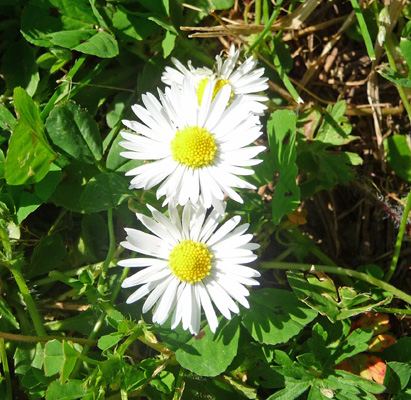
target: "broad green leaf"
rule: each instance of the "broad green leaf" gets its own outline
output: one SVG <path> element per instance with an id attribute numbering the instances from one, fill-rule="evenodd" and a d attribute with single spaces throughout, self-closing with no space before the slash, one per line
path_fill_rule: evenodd
<path id="1" fill-rule="evenodd" d="M 53 235 L 47 235 L 42 237 L 34 250 L 27 272 L 27 278 L 31 279 L 31 278 L 48 273 L 53 270 L 57 269 L 67 254 L 66 249 L 59 234 L 55 234 Z"/>
<path id="2" fill-rule="evenodd" d="M 7 89 L 12 90 L 16 87 L 20 86 L 25 89 L 30 96 L 33 96 L 36 91 L 40 79 L 38 69 L 35 59 L 35 52 L 32 46 L 30 46 L 23 38 L 16 42 L 15 42 L 7 49 L 2 58 L 2 72 L 6 81 Z"/>
<path id="3" fill-rule="evenodd" d="M 80 0 L 31 0 L 30 4 L 24 8 L 22 16 L 22 34 L 28 41 L 39 46 L 50 47 L 59 46 L 104 58 L 111 58 L 118 55 L 118 46 L 116 41 L 112 35 L 100 29 L 98 21 L 94 15 L 92 9 L 87 2 Z"/>
<path id="4" fill-rule="evenodd" d="M 390 166 L 398 176 L 407 181 L 411 183 L 411 149 L 409 144 L 405 135 L 396 135 L 388 137 L 384 141 L 384 147 L 387 153 L 387 160 Z"/>
<path id="5" fill-rule="evenodd" d="M 267 398 L 267 400 L 292 400 L 296 399 L 307 390 L 310 386 L 310 382 L 292 382 L 284 389 L 279 391 L 272 395 Z"/>
<path id="6" fill-rule="evenodd" d="M 52 376 L 60 372 L 62 368 L 64 361 L 63 346 L 61 342 L 57 340 L 53 340 L 46 343 L 44 354 L 44 368 L 46 376 Z"/>
<path id="7" fill-rule="evenodd" d="M 51 383 L 46 393 L 46 400 L 71 400 L 82 399 L 87 393 L 87 389 L 86 391 L 85 384 L 80 380 L 75 380 L 73 379 L 62 385 L 58 380 Z"/>
<path id="8" fill-rule="evenodd" d="M 92 178 L 100 173 L 97 167 L 93 165 L 83 163 L 73 160 L 70 165 L 66 166 L 63 171 L 64 173 L 64 179 L 59 184 L 50 199 L 55 205 L 60 206 L 72 211 L 78 212 L 82 212 L 83 210 L 80 204 L 79 200 L 85 188 L 86 183 Z"/>
<path id="9" fill-rule="evenodd" d="M 165 37 L 162 42 L 163 54 L 164 58 L 167 58 L 170 54 L 174 48 L 175 44 L 175 39 L 176 41 L 177 36 L 176 34 L 170 31 L 166 31 L 165 36 Z"/>
<path id="10" fill-rule="evenodd" d="M 408 363 L 393 362 L 389 362 L 385 365 L 387 366 L 386 374 L 384 380 L 384 384 L 387 388 L 387 393 L 397 393 L 406 388 L 410 380 L 411 376 L 411 367 Z"/>
<path id="11" fill-rule="evenodd" d="M 125 178 L 115 173 L 102 174 L 102 173 L 97 175 L 88 182 L 80 198 L 80 204 L 84 211 L 89 212 L 98 212 L 114 208 L 125 201 L 130 197 L 130 191 L 128 188 L 128 183 Z"/>
<path id="12" fill-rule="evenodd" d="M 119 31 L 119 36 L 126 41 L 130 41 L 141 40 L 145 39 L 151 35 L 159 29 L 158 25 L 151 21 L 146 18 L 152 14 L 148 14 L 130 11 L 120 5 L 119 5 L 114 15 L 112 20 L 114 28 Z"/>
<path id="13" fill-rule="evenodd" d="M 44 132 L 44 126 L 40 118 L 38 107 L 26 92 L 21 88 L 14 89 L 14 99 L 16 112 L 19 117 L 17 123 L 14 127 L 9 143 L 9 147 L 6 159 L 5 168 L 5 177 L 9 185 L 19 185 L 39 182 L 45 177 L 49 170 L 51 162 L 54 160 L 56 154 L 49 145 Z"/>
<path id="14" fill-rule="evenodd" d="M 242 310 L 242 315 L 243 323 L 255 340 L 261 343 L 270 344 L 275 344 L 284 343 L 299 333 L 303 328 L 317 316 L 317 311 L 309 308 L 296 298 L 295 294 L 286 290 L 268 289 L 257 290 L 252 292 L 249 299 L 250 309 Z"/>
<path id="15" fill-rule="evenodd" d="M 27 185 L 9 186 L 7 191 L 11 194 L 17 209 L 16 213 L 18 222 L 20 223 L 29 215 L 33 212 L 41 205 L 47 201 L 54 191 L 62 176 L 61 169 L 54 164 L 51 164 L 50 170 L 46 176 L 39 182 L 32 185 Z"/>
<path id="16" fill-rule="evenodd" d="M 101 337 L 98 341 L 98 346 L 101 350 L 105 351 L 114 346 L 123 338 L 123 334 L 118 332 L 115 332 L 108 335 L 105 335 Z"/>
<path id="17" fill-rule="evenodd" d="M 411 359 L 411 337 L 402 337 L 393 345 L 387 348 L 383 352 L 383 356 L 385 360 L 390 361 L 402 362 L 409 363 Z"/>
<path id="18" fill-rule="evenodd" d="M 91 164 L 102 158 L 102 143 L 100 133 L 97 124 L 86 110 L 82 110 L 78 105 L 71 101 L 55 107 L 51 112 L 46 122 L 46 128 L 53 143 L 65 152 L 77 160 Z"/>
<path id="19" fill-rule="evenodd" d="M 220 324 L 215 333 L 212 333 L 207 325 L 197 336 L 191 338 L 180 348 L 176 352 L 176 358 L 181 366 L 201 376 L 216 376 L 224 372 L 231 363 L 238 352 L 240 329 L 237 316 L 230 321 L 220 320 Z"/>
<path id="20" fill-rule="evenodd" d="M 296 163 L 296 151 L 295 146 L 297 117 L 291 110 L 280 110 L 273 113 L 270 118 L 267 125 L 267 130 L 270 147 L 270 154 L 273 161 L 275 170 L 280 174 L 275 186 L 275 190 L 272 202 L 272 207 L 273 223 L 278 224 L 284 215 L 292 213 L 300 202 L 300 190 L 296 183 L 296 178 L 298 171 Z"/>
<path id="21" fill-rule="evenodd" d="M 129 160 L 119 154 L 124 151 L 124 148 L 119 145 L 120 142 L 124 140 L 121 135 L 117 135 L 110 148 L 109 154 L 108 154 L 106 162 L 106 167 L 111 170 L 116 170 L 126 172 L 143 164 L 145 162 L 141 160 Z M 121 168 L 126 164 L 130 165 L 125 169 Z M 130 163 L 131 161 L 132 165 Z"/>
<path id="22" fill-rule="evenodd" d="M 370 393 L 377 394 L 381 393 L 385 390 L 384 386 L 375 382 L 358 376 L 342 370 L 334 370 L 334 373 L 327 378 L 327 384 L 336 386 L 334 387 L 343 390 L 343 392 L 351 388 L 357 388 Z"/>

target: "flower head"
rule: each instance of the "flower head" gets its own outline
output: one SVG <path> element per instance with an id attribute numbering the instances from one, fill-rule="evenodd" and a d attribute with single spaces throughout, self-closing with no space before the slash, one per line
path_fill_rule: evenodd
<path id="1" fill-rule="evenodd" d="M 229 87 L 223 87 L 212 100 L 215 83 L 212 79 L 206 86 L 201 106 L 197 105 L 197 93 L 193 82 L 185 78 L 182 87 L 174 85 L 166 90 L 165 95 L 159 90 L 160 102 L 150 93 L 141 96 L 145 107 L 134 105 L 132 109 L 142 122 L 123 120 L 124 125 L 140 134 L 121 132 L 126 141 L 120 142 L 121 146 L 128 150 L 120 154 L 126 158 L 153 161 L 126 172 L 126 175 L 132 175 L 131 188 L 143 188 L 147 190 L 161 183 L 157 191 L 157 197 L 166 196 L 165 205 L 173 198 L 183 206 L 190 200 L 194 203 L 200 200 L 205 207 L 220 207 L 225 195 L 242 204 L 241 196 L 232 188 L 254 189 L 255 187 L 237 176 L 253 174 L 253 170 L 245 167 L 256 165 L 261 161 L 253 158 L 265 148 L 262 146 L 250 146 L 261 134 L 258 117 L 250 113 L 247 104 L 239 97 L 228 105 L 231 91 Z"/>
<path id="2" fill-rule="evenodd" d="M 168 66 L 162 76 L 162 81 L 166 84 L 170 86 L 174 84 L 181 86 L 183 82 L 184 78 L 188 78 L 194 82 L 196 88 L 198 104 L 201 104 L 205 88 L 210 80 L 215 80 L 214 98 L 222 87 L 227 86 L 231 89 L 231 101 L 235 99 L 239 96 L 243 96 L 243 100 L 248 102 L 250 111 L 261 115 L 267 107 L 261 103 L 269 99 L 264 96 L 256 94 L 265 90 L 268 88 L 268 78 L 263 77 L 264 72 L 263 68 L 256 69 L 257 61 L 250 57 L 237 66 L 240 51 L 231 46 L 228 56 L 224 61 L 218 54 L 216 57 L 216 63 L 215 72 L 208 68 L 194 68 L 189 60 L 187 69 L 181 62 L 174 58 L 172 60 L 177 69 Z"/>
<path id="3" fill-rule="evenodd" d="M 169 206 L 169 218 L 148 205 L 154 219 L 137 213 L 137 217 L 152 234 L 133 229 L 126 229 L 128 236 L 121 245 L 128 249 L 149 256 L 144 258 L 133 258 L 120 261 L 118 265 L 125 267 L 144 268 L 124 280 L 122 287 L 126 288 L 142 285 L 127 299 L 127 303 L 132 303 L 149 294 L 143 306 L 143 313 L 147 312 L 156 304 L 153 314 L 153 322 L 164 324 L 172 314 L 171 325 L 173 330 L 181 321 L 184 330 L 189 329 L 192 334 L 199 334 L 201 319 L 202 308 L 210 328 L 215 333 L 218 323 L 214 305 L 226 319 L 231 319 L 231 312 L 240 313 L 236 301 L 248 309 L 249 304 L 246 298 L 250 293 L 243 285 L 259 285 L 255 278 L 261 275 L 255 270 L 242 264 L 253 262 L 256 258 L 252 251 L 258 248 L 257 244 L 249 243 L 252 238 L 252 234 L 244 234 L 249 224 L 238 225 L 241 217 L 235 216 L 216 229 L 223 215 L 215 209 L 207 216 L 207 210 L 201 205 L 188 202 L 180 216 L 175 206 Z"/>

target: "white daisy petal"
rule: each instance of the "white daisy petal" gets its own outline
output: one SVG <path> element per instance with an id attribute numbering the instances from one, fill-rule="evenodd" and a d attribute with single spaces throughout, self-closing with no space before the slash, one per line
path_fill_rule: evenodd
<path id="1" fill-rule="evenodd" d="M 142 309 L 143 313 L 153 309 L 153 322 L 163 324 L 171 317 L 172 330 L 181 323 L 184 330 L 188 330 L 194 335 L 198 334 L 201 324 L 201 311 L 203 310 L 211 331 L 216 332 L 218 321 L 213 304 L 225 318 L 230 319 L 232 313 L 239 313 L 240 309 L 235 301 L 245 307 L 250 307 L 246 297 L 250 294 L 244 285 L 259 285 L 255 278 L 261 275 L 257 271 L 243 265 L 257 258 L 251 251 L 256 247 L 251 241 L 252 235 L 244 233 L 249 224 L 238 225 L 241 219 L 235 216 L 217 229 L 225 211 L 225 203 L 221 203 L 221 210 L 213 209 L 206 218 L 207 210 L 201 203 L 192 204 L 189 200 L 180 214 L 177 210 L 175 201 L 169 203 L 169 218 L 149 206 L 153 219 L 141 214 L 137 214 L 138 218 L 152 234 L 133 229 L 126 229 L 128 236 L 121 246 L 152 257 L 132 258 L 120 261 L 118 265 L 124 267 L 138 267 L 138 271 L 123 281 L 122 288 L 141 286 L 127 300 L 128 304 L 147 296 Z"/>

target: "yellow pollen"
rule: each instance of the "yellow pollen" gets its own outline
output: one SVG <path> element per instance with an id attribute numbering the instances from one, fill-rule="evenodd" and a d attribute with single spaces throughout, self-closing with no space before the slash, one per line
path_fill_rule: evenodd
<path id="1" fill-rule="evenodd" d="M 169 267 L 173 274 L 181 281 L 186 281 L 192 284 L 199 281 L 203 280 L 206 276 L 210 274 L 211 266 L 211 260 L 213 256 L 208 250 L 205 244 L 189 240 L 184 240 L 174 247 L 169 256 Z"/>
<path id="2" fill-rule="evenodd" d="M 210 134 L 205 128 L 200 128 L 197 126 L 191 126 L 177 131 L 174 138 L 170 144 L 172 156 L 174 160 L 183 165 L 196 169 L 209 165 L 213 162 L 217 148 L 215 142 L 214 135 Z"/>
<path id="3" fill-rule="evenodd" d="M 199 82 L 197 90 L 198 105 L 201 105 L 201 103 L 204 93 L 206 87 L 210 79 L 206 78 L 204 78 Z M 223 79 L 218 79 L 215 84 L 213 92 L 212 99 L 213 100 L 222 87 L 231 83 L 227 80 Z M 232 92 L 230 98 L 234 97 L 233 96 L 233 93 Z"/>

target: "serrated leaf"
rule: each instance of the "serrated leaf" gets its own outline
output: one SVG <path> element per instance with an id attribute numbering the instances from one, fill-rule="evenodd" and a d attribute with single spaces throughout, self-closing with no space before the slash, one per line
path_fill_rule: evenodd
<path id="1" fill-rule="evenodd" d="M 249 297 L 250 307 L 242 312 L 243 323 L 255 340 L 261 343 L 270 344 L 284 343 L 296 335 L 310 322 L 317 316 L 317 311 L 309 308 L 296 298 L 294 294 L 285 290 L 269 289 L 263 289 L 261 290 L 253 291 Z"/>
<path id="2" fill-rule="evenodd" d="M 288 385 L 285 389 L 283 389 L 268 397 L 267 400 L 292 400 L 296 399 L 307 390 L 310 386 L 310 382 L 292 382 L 294 383 Z"/>
<path id="3" fill-rule="evenodd" d="M 41 181 L 49 171 L 51 162 L 55 159 L 55 153 L 49 145 L 44 132 L 44 126 L 41 120 L 38 107 L 22 87 L 14 89 L 14 100 L 18 121 L 14 127 L 9 143 L 9 147 L 5 164 L 5 177 L 9 185 L 19 185 L 29 183 L 35 183 Z"/>
<path id="4" fill-rule="evenodd" d="M 182 367 L 201 376 L 216 376 L 224 372 L 233 360 L 237 353 L 238 349 L 240 330 L 237 316 L 229 321 L 224 320 L 220 322 L 219 326 L 215 333 L 212 333 L 207 325 L 204 329 L 200 331 L 199 335 L 192 337 L 176 351 L 176 358 Z"/>
<path id="5" fill-rule="evenodd" d="M 297 297 L 299 299 L 309 306 L 328 318 L 333 322 L 335 322 L 340 312 L 336 303 L 333 297 L 335 293 L 335 286 L 333 291 L 328 287 L 328 283 L 324 285 L 315 277 L 311 277 L 310 280 L 306 279 L 302 273 L 291 273 L 287 273 L 287 278 L 289 283 Z"/>
<path id="6" fill-rule="evenodd" d="M 300 190 L 296 183 L 296 178 L 298 171 L 296 163 L 296 151 L 295 146 L 297 117 L 291 110 L 280 110 L 273 113 L 270 118 L 267 125 L 267 130 L 270 147 L 270 154 L 274 163 L 275 170 L 279 173 L 279 177 L 276 183 L 272 204 L 273 223 L 278 224 L 283 216 L 293 212 L 300 202 Z"/>
<path id="7" fill-rule="evenodd" d="M 102 158 L 102 142 L 99 130 L 97 124 L 86 110 L 82 110 L 76 103 L 71 101 L 55 107 L 51 112 L 46 122 L 46 128 L 53 143 L 74 158 L 80 161 L 91 164 Z"/>

